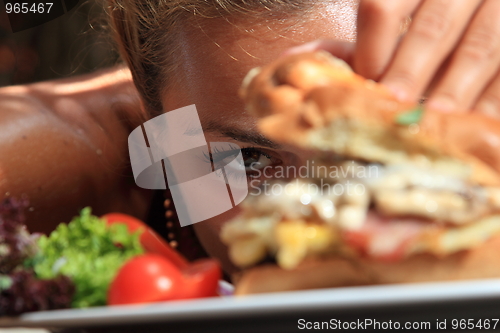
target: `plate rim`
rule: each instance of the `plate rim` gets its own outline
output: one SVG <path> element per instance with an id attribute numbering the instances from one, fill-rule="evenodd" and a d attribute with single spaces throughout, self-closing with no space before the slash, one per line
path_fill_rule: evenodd
<path id="1" fill-rule="evenodd" d="M 349 310 L 374 307 L 402 305 L 417 305 L 440 302 L 500 299 L 500 278 L 474 280 L 362 286 L 293 291 L 241 296 L 226 296 L 206 299 L 173 301 L 136 305 L 94 307 L 86 309 L 71 309 L 44 311 L 27 313 L 17 317 L 0 317 L 0 327 L 30 327 L 34 328 L 61 327 L 87 327 L 103 325 L 164 322 L 176 322 L 195 318 L 203 319 L 231 318 L 243 315 L 275 314 L 287 311 L 305 309 L 310 310 L 326 308 L 333 310 Z"/>

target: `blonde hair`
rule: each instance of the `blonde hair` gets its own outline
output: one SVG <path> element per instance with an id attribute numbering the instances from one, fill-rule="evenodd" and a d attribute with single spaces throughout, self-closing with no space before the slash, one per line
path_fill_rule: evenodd
<path id="1" fill-rule="evenodd" d="M 168 87 L 170 75 L 176 66 L 175 57 L 178 47 L 176 32 L 180 23 L 192 17 L 212 18 L 233 15 L 261 16 L 266 15 L 288 15 L 309 9 L 314 1 L 308 0 L 109 0 L 109 12 L 112 25 L 121 55 L 128 65 L 132 73 L 135 84 L 142 98 L 149 113 L 153 115 L 162 112 L 161 97 L 162 91 Z"/>

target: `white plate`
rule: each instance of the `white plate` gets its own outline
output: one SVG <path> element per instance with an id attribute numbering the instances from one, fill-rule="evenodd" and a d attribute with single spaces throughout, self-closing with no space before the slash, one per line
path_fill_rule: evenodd
<path id="1" fill-rule="evenodd" d="M 243 315 L 257 318 L 263 315 L 304 310 L 326 310 L 330 311 L 389 306 L 429 304 L 444 302 L 467 303 L 474 300 L 497 301 L 500 306 L 500 279 L 484 280 L 375 286 L 340 288 L 266 294 L 241 297 L 226 297 L 186 301 L 174 301 L 144 305 L 101 307 L 80 310 L 74 309 L 29 313 L 16 318 L 0 318 L 0 327 L 83 327 L 87 326 L 137 324 L 157 322 L 168 323 L 200 319 L 230 319 Z"/>

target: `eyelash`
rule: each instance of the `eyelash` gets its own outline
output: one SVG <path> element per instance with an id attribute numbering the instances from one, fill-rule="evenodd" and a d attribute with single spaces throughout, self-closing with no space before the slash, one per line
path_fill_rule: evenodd
<path id="1" fill-rule="evenodd" d="M 273 157 L 257 147 L 246 147 L 240 149 L 236 147 L 233 149 L 221 149 L 217 147 L 213 147 L 212 153 L 203 153 L 205 159 L 207 163 L 215 164 L 214 160 L 220 161 L 230 156 L 237 154 L 237 152 L 241 150 L 243 157 L 247 153 L 253 152 L 257 152 L 257 153 L 262 155 L 271 160 L 273 160 Z M 253 179 L 252 175 L 247 173 L 246 176 L 247 179 Z M 237 175 L 230 175 L 226 175 L 235 177 Z M 217 166 L 216 169 L 220 169 Z"/>
<path id="2" fill-rule="evenodd" d="M 214 162 L 214 156 L 218 158 L 215 159 L 221 160 L 227 157 L 234 155 L 239 151 L 241 150 L 242 154 L 244 154 L 250 152 L 256 152 L 270 159 L 272 159 L 272 157 L 268 154 L 262 150 L 256 147 L 250 147 L 240 148 L 242 149 L 236 148 L 227 150 L 225 149 L 221 149 L 217 147 L 214 147 L 212 153 L 208 153 L 208 154 L 204 152 L 203 154 L 207 162 L 215 163 Z"/>

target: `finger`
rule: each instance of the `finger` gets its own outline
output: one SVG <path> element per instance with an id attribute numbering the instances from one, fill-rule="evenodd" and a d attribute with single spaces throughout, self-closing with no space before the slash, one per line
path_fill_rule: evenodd
<path id="1" fill-rule="evenodd" d="M 497 72 L 495 77 L 477 101 L 475 106 L 474 111 L 482 113 L 491 117 L 498 118 L 500 119 L 500 72 Z"/>
<path id="2" fill-rule="evenodd" d="M 398 42 L 401 31 L 401 25 L 406 19 L 417 7 L 422 0 L 362 0 L 359 5 L 358 14 L 357 41 L 353 61 L 353 65 L 356 72 L 369 79 L 378 80 L 390 61 Z"/>
<path id="3" fill-rule="evenodd" d="M 440 66 L 450 53 L 463 33 L 481 0 L 425 0 L 416 12 L 409 30 L 403 39 L 381 82 L 387 85 L 401 100 L 417 100 Z"/>
<path id="4" fill-rule="evenodd" d="M 497 72 L 500 65 L 500 14 L 500 0 L 486 0 L 475 16 L 451 59 L 449 66 L 443 78 L 431 94 L 428 104 L 430 108 L 439 109 L 443 111 L 464 110 L 470 109 L 481 93 Z"/>
<path id="5" fill-rule="evenodd" d="M 349 63 L 350 63 L 354 49 L 355 44 L 351 42 L 342 41 L 334 40 L 321 39 L 293 47 L 286 50 L 282 53 L 282 56 L 308 52 L 313 52 L 317 51 L 322 50 L 326 51 L 339 58 Z"/>

